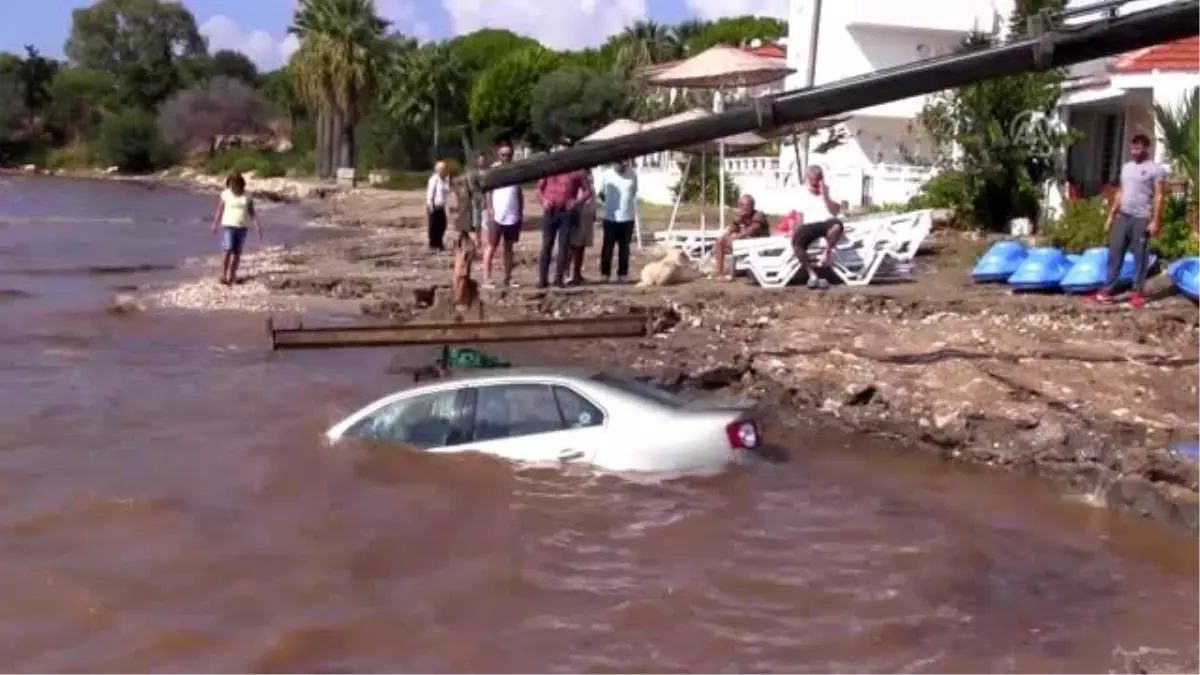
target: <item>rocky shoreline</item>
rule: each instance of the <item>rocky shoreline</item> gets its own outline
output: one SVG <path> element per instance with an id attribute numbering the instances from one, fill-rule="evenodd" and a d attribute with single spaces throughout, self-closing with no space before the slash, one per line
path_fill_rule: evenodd
<path id="1" fill-rule="evenodd" d="M 1170 452 L 1172 443 L 1194 440 L 1200 432 L 1197 416 L 1200 339 L 1196 306 L 1178 297 L 1162 297 L 1143 310 L 1089 306 L 1078 298 L 1015 294 L 966 282 L 965 265 L 987 244 L 957 235 L 936 236 L 934 254 L 918 257 L 918 283 L 813 293 L 794 288 L 772 293 L 741 282 L 721 283 L 700 279 L 676 287 L 648 289 L 594 285 L 551 293 L 532 290 L 536 232 L 527 232 L 518 248 L 519 290 L 485 291 L 487 319 L 526 315 L 579 316 L 650 308 L 667 317 L 665 333 L 642 340 L 554 344 L 538 351 L 554 362 L 576 361 L 654 377 L 664 386 L 720 390 L 756 401 L 780 425 L 828 424 L 895 439 L 898 448 L 936 453 L 946 459 L 1043 475 L 1073 496 L 1138 516 L 1171 522 L 1197 533 L 1200 475 L 1196 461 Z M 326 219 L 346 226 L 346 236 L 317 245 L 260 251 L 248 257 L 250 281 L 230 291 L 207 280 L 147 296 L 151 303 L 178 307 L 351 315 L 391 321 L 444 319 L 453 312 L 445 298 L 450 259 L 423 251 L 418 196 L 358 190 L 326 201 Z M 634 270 L 650 257 L 639 252 Z"/>

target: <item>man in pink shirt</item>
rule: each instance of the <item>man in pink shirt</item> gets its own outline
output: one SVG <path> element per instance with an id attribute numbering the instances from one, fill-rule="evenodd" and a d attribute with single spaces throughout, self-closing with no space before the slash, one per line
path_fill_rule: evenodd
<path id="1" fill-rule="evenodd" d="M 589 177 L 585 171 L 579 170 L 543 178 L 538 183 L 538 197 L 543 209 L 541 228 L 542 240 L 539 262 L 539 289 L 548 287 L 551 256 L 555 254 L 555 243 L 558 249 L 555 261 L 554 285 L 563 287 L 567 266 L 571 259 L 571 240 L 572 228 L 577 227 L 578 207 L 593 198 Z M 561 145 L 553 150 L 563 149 Z"/>

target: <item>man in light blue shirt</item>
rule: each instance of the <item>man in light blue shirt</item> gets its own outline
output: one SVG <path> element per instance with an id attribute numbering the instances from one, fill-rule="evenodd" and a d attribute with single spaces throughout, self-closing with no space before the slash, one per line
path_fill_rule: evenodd
<path id="1" fill-rule="evenodd" d="M 616 162 L 602 172 L 596 192 L 604 210 L 602 246 L 600 256 L 600 274 L 605 282 L 610 282 L 612 273 L 612 258 L 614 245 L 617 251 L 617 276 L 620 283 L 628 283 L 630 248 L 634 232 L 637 209 L 637 176 L 635 170 L 624 162 Z"/>

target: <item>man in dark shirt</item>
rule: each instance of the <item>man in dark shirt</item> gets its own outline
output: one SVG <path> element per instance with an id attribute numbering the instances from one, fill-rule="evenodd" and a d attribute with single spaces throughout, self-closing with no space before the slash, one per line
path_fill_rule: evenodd
<path id="1" fill-rule="evenodd" d="M 578 207 L 592 198 L 591 182 L 586 172 L 579 170 L 542 178 L 538 183 L 538 195 L 543 211 L 541 228 L 542 240 L 539 261 L 539 289 L 548 287 L 551 256 L 554 256 L 556 243 L 558 248 L 555 263 L 554 284 L 559 287 L 564 286 L 564 279 L 568 264 L 571 259 L 571 235 L 579 212 Z"/>
<path id="2" fill-rule="evenodd" d="M 716 274 L 722 278 L 731 279 L 732 275 L 726 275 L 725 268 L 725 262 L 726 256 L 732 254 L 733 242 L 737 240 L 770 236 L 770 224 L 765 214 L 755 209 L 755 202 L 752 196 L 743 193 L 739 201 L 739 213 L 717 244 L 716 255 Z"/>

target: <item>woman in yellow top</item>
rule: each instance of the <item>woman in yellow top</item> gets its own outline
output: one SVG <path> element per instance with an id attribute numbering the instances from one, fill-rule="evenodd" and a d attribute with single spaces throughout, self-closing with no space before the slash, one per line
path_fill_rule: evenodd
<path id="1" fill-rule="evenodd" d="M 231 286 L 236 281 L 236 274 L 247 233 L 248 226 L 252 221 L 261 241 L 263 234 L 261 225 L 255 212 L 253 199 L 246 192 L 245 178 L 239 173 L 235 172 L 226 179 L 226 189 L 220 194 L 219 201 L 212 225 L 213 234 L 220 232 L 221 242 L 224 253 L 222 272 L 220 283 Z"/>

